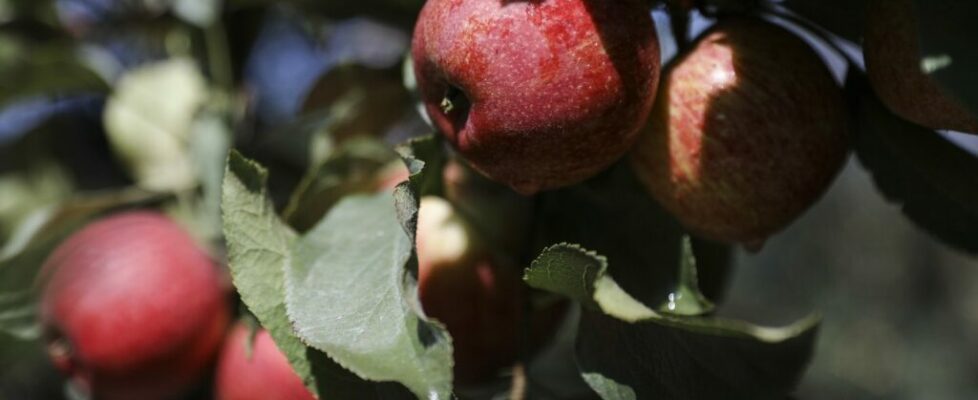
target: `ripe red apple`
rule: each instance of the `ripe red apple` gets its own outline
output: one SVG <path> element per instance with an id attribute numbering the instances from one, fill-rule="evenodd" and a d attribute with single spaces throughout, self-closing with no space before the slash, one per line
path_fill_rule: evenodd
<path id="1" fill-rule="evenodd" d="M 231 331 L 221 351 L 216 372 L 214 395 L 216 400 L 312 400 L 316 398 L 305 388 L 301 379 L 292 368 L 284 354 L 280 351 L 267 331 L 259 328 L 251 339 L 251 329 L 239 322 Z"/>
<path id="2" fill-rule="evenodd" d="M 783 228 L 817 200 L 840 169 L 847 155 L 847 117 L 843 94 L 824 63 L 808 45 L 787 30 L 758 19 L 732 18 L 720 22 L 701 36 L 690 51 L 667 68 L 648 127 L 632 153 L 633 169 L 650 193 L 689 230 L 708 239 L 744 244 L 749 248 L 759 248 L 767 237 Z"/>
<path id="3" fill-rule="evenodd" d="M 863 49 L 868 77 L 875 91 L 881 100 L 891 111 L 905 119 L 931 129 L 945 129 L 978 134 L 978 118 L 942 89 L 937 82 L 922 69 L 919 30 L 913 2 L 909 0 L 872 0 L 868 2 L 866 28 Z"/>
<path id="4" fill-rule="evenodd" d="M 90 224 L 72 235 L 53 252 L 42 267 L 43 290 L 40 308 L 40 318 L 45 330 L 49 353 L 55 365 L 69 376 L 75 387 L 96 399 L 175 399 L 187 391 L 206 375 L 220 345 L 230 318 L 226 289 L 220 270 L 187 233 L 167 217 L 153 212 L 137 211 L 113 215 Z"/>
<path id="5" fill-rule="evenodd" d="M 574 184 L 592 176 L 619 159 L 633 143 L 651 108 L 659 73 L 659 46 L 654 23 L 644 2 L 636 0 L 547 0 L 539 1 L 428 0 L 420 13 L 413 37 L 412 55 L 421 98 L 434 125 L 479 172 L 524 194 Z"/>
<path id="6" fill-rule="evenodd" d="M 448 201 L 438 197 L 428 196 L 421 199 L 417 228 L 417 250 L 419 265 L 419 297 L 425 313 L 445 324 L 453 339 L 456 380 L 461 383 L 472 383 L 486 380 L 501 368 L 509 365 L 516 360 L 521 319 L 521 299 L 520 276 L 515 268 L 497 263 L 479 235 Z"/>

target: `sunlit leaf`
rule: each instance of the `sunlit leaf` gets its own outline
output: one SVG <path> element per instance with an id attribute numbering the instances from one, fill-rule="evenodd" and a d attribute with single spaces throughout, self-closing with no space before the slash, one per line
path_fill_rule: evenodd
<path id="1" fill-rule="evenodd" d="M 279 348 L 310 390 L 322 398 L 343 399 L 379 398 L 377 386 L 361 380 L 333 362 L 324 354 L 303 344 L 294 334 L 286 313 L 285 300 L 284 275 L 292 256 L 291 247 L 298 236 L 278 218 L 267 196 L 267 171 L 258 164 L 246 159 L 236 152 L 232 152 L 228 160 L 223 186 L 222 205 L 225 237 L 228 245 L 228 256 L 233 282 L 244 303 L 268 331 Z"/>
<path id="2" fill-rule="evenodd" d="M 405 266 L 412 257 L 413 243 L 398 221 L 390 192 L 371 196 L 357 195 L 346 198 L 331 210 L 324 220 L 293 245 L 291 262 L 286 274 L 286 300 L 288 312 L 299 337 L 312 346 L 327 353 L 340 364 L 363 378 L 380 381 L 396 381 L 405 385 L 418 397 L 432 399 L 448 399 L 451 393 L 452 371 L 451 341 L 443 327 L 425 321 L 418 312 L 416 287 Z"/>

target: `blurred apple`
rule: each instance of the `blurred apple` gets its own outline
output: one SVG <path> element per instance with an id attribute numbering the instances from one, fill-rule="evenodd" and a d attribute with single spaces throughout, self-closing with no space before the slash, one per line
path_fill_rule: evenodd
<path id="1" fill-rule="evenodd" d="M 251 329 L 239 322 L 232 329 L 223 347 L 218 363 L 215 381 L 214 398 L 218 400 L 309 400 L 316 399 L 305 387 L 302 381 L 292 368 L 284 354 L 280 351 L 267 331 L 259 327 L 252 337 Z"/>
<path id="2" fill-rule="evenodd" d="M 70 377 L 75 389 L 96 399 L 175 399 L 189 391 L 206 376 L 222 340 L 230 318 L 226 282 L 219 269 L 186 232 L 165 216 L 153 212 L 135 211 L 109 216 L 90 224 L 72 235 L 53 252 L 42 267 L 41 278 L 44 284 L 40 312 L 49 354 L 55 365 Z"/>
<path id="3" fill-rule="evenodd" d="M 421 200 L 417 229 L 417 248 L 419 267 L 419 295 L 423 309 L 427 315 L 445 324 L 453 339 L 456 383 L 464 385 L 484 383 L 495 377 L 499 370 L 516 363 L 523 338 L 523 301 L 527 293 L 519 271 L 515 266 L 494 258 L 487 244 L 449 201 L 428 195 Z M 534 327 L 543 332 L 555 328 L 557 318 L 547 318 L 561 315 L 563 308 L 553 307 L 534 315 L 542 321 Z"/>

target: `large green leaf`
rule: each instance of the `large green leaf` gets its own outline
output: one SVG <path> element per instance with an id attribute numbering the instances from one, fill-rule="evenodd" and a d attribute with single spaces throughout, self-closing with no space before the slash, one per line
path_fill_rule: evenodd
<path id="1" fill-rule="evenodd" d="M 234 152 L 228 158 L 223 187 L 222 206 L 225 236 L 227 241 L 229 263 L 233 281 L 243 301 L 271 335 L 309 389 L 323 398 L 342 399 L 379 398 L 380 386 L 363 381 L 334 363 L 324 354 L 303 344 L 294 334 L 286 313 L 285 301 L 284 276 L 292 256 L 291 247 L 298 236 L 279 219 L 271 205 L 266 189 L 267 171 L 259 165 Z"/>
<path id="2" fill-rule="evenodd" d="M 717 318 L 673 316 L 656 312 L 629 295 L 608 273 L 608 259 L 574 245 L 563 244 L 549 247 L 534 261 L 525 278 L 530 285 L 564 294 L 581 302 L 584 306 L 577 339 L 577 360 L 583 377 L 603 399 L 653 398 L 658 399 L 781 399 L 793 389 L 800 378 L 812 354 L 818 318 L 810 317 L 783 328 L 765 328 L 739 321 Z"/>
<path id="3" fill-rule="evenodd" d="M 341 201 L 324 220 L 292 246 L 293 257 L 286 274 L 287 308 L 299 336 L 310 345 L 326 352 L 339 363 L 363 377 L 372 380 L 401 382 L 421 398 L 448 398 L 451 391 L 451 351 L 450 338 L 442 327 L 428 323 L 417 313 L 415 288 L 405 267 L 412 255 L 413 243 L 398 222 L 393 200 L 388 192 L 371 196 L 355 195 Z"/>
<path id="4" fill-rule="evenodd" d="M 900 204 L 904 214 L 922 228 L 949 245 L 973 253 L 978 253 L 978 163 L 978 159 L 932 130 L 915 125 L 892 114 L 873 93 L 866 78 L 861 72 L 850 69 L 846 90 L 858 112 L 858 129 L 855 144 L 856 153 L 861 163 L 871 171 L 876 185 L 889 201 Z"/>
<path id="5" fill-rule="evenodd" d="M 401 148 L 412 175 L 411 181 L 399 185 L 392 199 L 389 193 L 350 196 L 335 206 L 324 219 L 293 246 L 294 257 L 286 276 L 287 303 L 290 319 L 305 342 L 326 352 L 338 362 L 365 379 L 400 382 L 421 398 L 447 398 L 451 392 L 452 372 L 451 339 L 442 326 L 425 320 L 417 299 L 415 274 L 416 262 L 413 251 L 413 237 L 420 187 L 432 187 L 427 181 L 440 174 L 440 168 L 432 168 L 442 156 L 436 140 L 430 138 L 413 140 Z"/>

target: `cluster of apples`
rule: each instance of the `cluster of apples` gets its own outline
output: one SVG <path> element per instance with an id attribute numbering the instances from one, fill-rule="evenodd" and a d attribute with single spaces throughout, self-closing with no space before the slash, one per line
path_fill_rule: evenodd
<path id="1" fill-rule="evenodd" d="M 179 224 L 159 212 L 142 210 L 117 213 L 91 223 L 66 239 L 49 257 L 42 268 L 41 279 L 44 285 L 40 313 L 50 358 L 56 367 L 68 376 L 74 389 L 96 399 L 178 399 L 199 388 L 208 375 L 214 373 L 214 397 L 219 400 L 313 399 L 284 356 L 264 329 L 251 330 L 242 322 L 232 323 L 232 295 L 228 276 Z M 489 182 L 455 161 L 445 168 L 446 196 L 422 198 L 417 233 L 419 265 L 419 296 L 425 312 L 445 324 L 454 338 L 456 383 L 464 386 L 484 383 L 515 362 L 521 349 L 539 346 L 560 321 L 565 306 L 562 302 L 541 308 L 525 319 L 524 302 L 530 292 L 521 282 L 517 254 L 526 243 L 529 201 Z M 378 175 L 377 190 L 388 189 L 407 178 L 407 169 L 400 165 L 396 172 Z M 499 215 L 491 216 L 485 207 L 491 204 Z M 529 319 L 531 329 L 520 328 Z"/>
<path id="2" fill-rule="evenodd" d="M 414 33 L 413 52 L 416 76 L 431 120 L 474 168 L 524 194 L 575 184 L 593 176 L 628 154 L 635 172 L 651 195 L 680 220 L 688 230 L 702 237 L 754 247 L 794 219 L 824 191 L 847 157 L 847 116 L 842 92 L 822 60 L 806 43 L 785 29 L 760 19 L 744 17 L 724 18 L 697 39 L 693 47 L 660 72 L 659 40 L 645 1 L 558 0 L 517 2 L 433 0 L 426 2 Z"/>
<path id="3" fill-rule="evenodd" d="M 68 376 L 74 390 L 94 399 L 178 399 L 197 388 L 216 365 L 215 398 L 223 400 L 272 399 L 313 399 L 265 331 L 259 330 L 249 346 L 246 327 L 239 322 L 231 329 L 230 283 L 224 271 L 203 251 L 189 234 L 165 215 L 152 211 L 129 211 L 108 216 L 90 224 L 72 235 L 53 252 L 43 266 L 41 278 L 44 284 L 40 313 L 49 355 L 55 366 Z"/>
<path id="4" fill-rule="evenodd" d="M 434 125 L 475 169 L 525 195 L 579 183 L 626 156 L 648 192 L 694 235 L 758 249 L 768 237 L 786 227 L 822 195 L 844 164 L 849 150 L 848 110 L 840 86 L 818 54 L 796 34 L 756 16 L 723 16 L 670 64 L 660 70 L 659 40 L 645 1 L 554 0 L 532 1 L 428 0 L 415 27 L 412 50 L 415 71 L 425 109 Z M 953 102 L 920 69 L 911 0 L 871 4 L 865 45 L 869 75 L 882 99 L 897 114 L 928 127 L 978 131 L 975 117 Z"/>
<path id="5" fill-rule="evenodd" d="M 412 53 L 420 94 L 431 121 L 468 163 L 450 163 L 445 170 L 446 197 L 423 197 L 418 221 L 419 295 L 426 314 L 445 323 L 454 339 L 456 380 L 461 384 L 482 382 L 516 360 L 521 347 L 521 323 L 540 324 L 538 343 L 560 321 L 561 305 L 523 315 L 526 291 L 518 267 L 527 238 L 531 208 L 527 198 L 486 185 L 469 168 L 524 195 L 580 183 L 625 157 L 648 192 L 692 233 L 710 239 L 756 247 L 796 218 L 826 190 L 848 155 L 848 111 L 840 87 L 816 52 L 794 33 L 757 17 L 723 17 L 664 69 L 660 68 L 659 42 L 646 2 L 635 0 L 427 0 L 415 28 Z M 230 285 L 222 269 L 176 223 L 153 211 L 131 211 L 102 218 L 77 232 L 59 246 L 44 264 L 41 314 L 51 358 L 79 390 L 99 399 L 172 399 L 188 393 L 216 367 L 215 394 L 218 399 L 312 398 L 269 336 L 259 328 L 251 338 L 245 325 L 232 323 Z M 865 46 L 868 74 L 882 100 L 898 115 L 929 128 L 978 132 L 977 120 L 918 70 L 911 2 L 899 0 L 871 12 Z M 405 177 L 384 178 L 389 187 Z"/>

